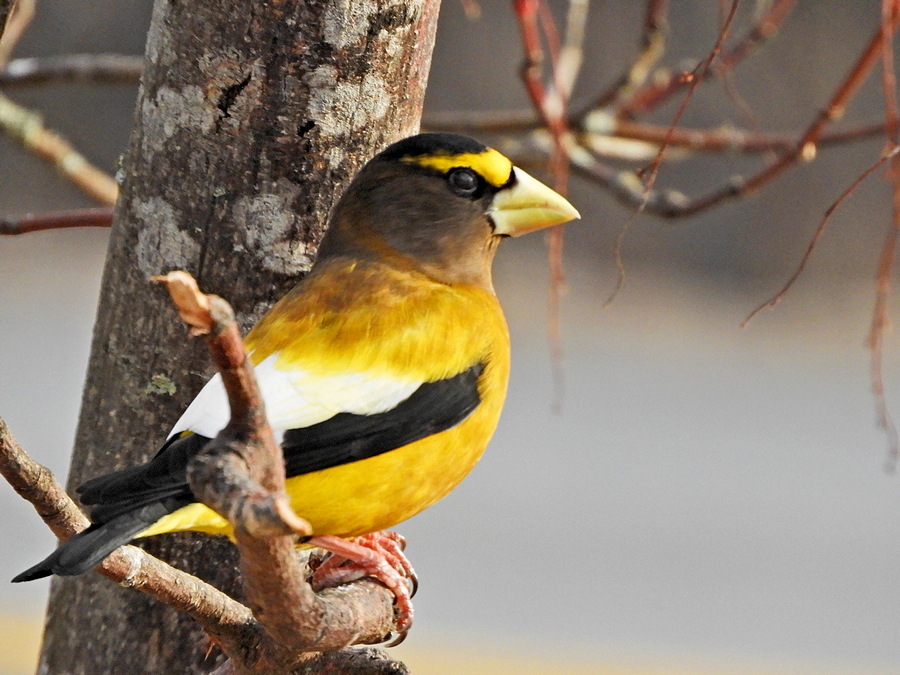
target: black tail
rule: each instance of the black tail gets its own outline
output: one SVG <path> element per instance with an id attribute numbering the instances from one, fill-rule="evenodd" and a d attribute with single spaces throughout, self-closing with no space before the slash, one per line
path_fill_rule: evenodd
<path id="1" fill-rule="evenodd" d="M 55 574 L 62 576 L 78 575 L 93 569 L 117 548 L 131 541 L 137 534 L 146 529 L 164 515 L 173 511 L 172 505 L 158 502 L 119 516 L 103 524 L 95 524 L 63 543 L 46 559 L 13 578 L 12 582 L 21 582 L 34 580 Z"/>
<path id="2" fill-rule="evenodd" d="M 60 545 L 57 550 L 41 562 L 15 577 L 12 582 L 30 581 L 55 574 L 62 576 L 78 575 L 93 569 L 118 547 L 127 543 L 162 517 L 194 501 L 185 477 L 186 467 L 190 460 L 209 439 L 195 434 L 176 436 L 169 440 L 154 458 L 146 464 L 115 472 L 90 480 L 78 488 L 82 503 L 93 506 L 91 512 L 92 526 Z"/>

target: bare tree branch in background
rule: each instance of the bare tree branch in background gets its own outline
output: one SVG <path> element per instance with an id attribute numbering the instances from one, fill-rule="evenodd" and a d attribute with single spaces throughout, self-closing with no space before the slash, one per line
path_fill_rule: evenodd
<path id="1" fill-rule="evenodd" d="M 44 85 L 74 83 L 79 84 L 129 85 L 137 86 L 143 67 L 143 57 L 117 54 L 74 54 L 64 56 L 21 58 L 12 60 L 0 70 L 0 88 L 30 87 Z"/>
<path id="2" fill-rule="evenodd" d="M 5 32 L 5 31 L 14 0 L 0 0 L 0 42 L 2 42 L 2 38 Z"/>
<path id="3" fill-rule="evenodd" d="M 0 66 L 5 65 L 12 51 L 33 18 L 35 11 L 36 0 L 8 0 L 4 3 L 6 10 L 4 23 L 0 25 L 3 29 L 0 38 Z"/>
<path id="4" fill-rule="evenodd" d="M 118 195 L 118 186 L 113 178 L 95 167 L 66 140 L 44 126 L 40 115 L 14 103 L 0 93 L 0 129 L 33 153 L 52 164 L 65 177 L 97 201 L 103 204 L 114 205 Z"/>
<path id="5" fill-rule="evenodd" d="M 65 177 L 101 204 L 115 205 L 118 194 L 118 186 L 112 177 L 94 166 L 78 151 L 58 134 L 46 128 L 39 114 L 19 105 L 0 93 L 0 130 L 41 158 L 49 162 Z M 0 41 L 0 68 L 5 68 L 13 49 L 33 18 L 35 12 L 36 0 L 17 0 Z"/>
<path id="6" fill-rule="evenodd" d="M 106 207 L 44 213 L 33 215 L 27 215 L 17 219 L 8 219 L 0 217 L 0 235 L 16 235 L 47 230 L 79 227 L 111 227 L 113 216 L 113 207 Z"/>
<path id="7" fill-rule="evenodd" d="M 814 147 L 845 144 L 884 133 L 883 122 L 836 131 L 827 130 L 858 90 L 878 56 L 884 36 L 881 27 L 830 102 L 804 132 L 796 135 L 762 133 L 729 126 L 715 129 L 688 129 L 677 125 L 659 126 L 635 119 L 659 108 L 681 90 L 727 76 L 776 34 L 795 7 L 797 0 L 776 0 L 769 4 L 740 39 L 697 76 L 680 70 L 651 80 L 652 69 L 665 56 L 668 3 L 664 0 L 647 0 L 640 52 L 615 85 L 597 96 L 591 104 L 572 114 L 565 109 L 582 67 L 581 48 L 587 11 L 586 0 L 570 1 L 563 38 L 543 0 L 517 0 L 514 7 L 521 24 L 526 63 L 523 69 L 524 82 L 537 111 L 428 113 L 423 123 L 427 128 L 500 135 L 499 143 L 518 163 L 531 164 L 550 162 L 556 188 L 565 191 L 564 176 L 570 170 L 610 192 L 625 205 L 667 219 L 686 218 L 755 191 L 795 163 L 810 161 Z M 694 199 L 666 188 L 655 194 L 653 185 L 637 188 L 640 177 L 633 171 L 605 166 L 605 157 L 641 162 L 657 157 L 662 146 L 686 151 L 666 153 L 665 161 L 681 161 L 691 152 L 720 153 L 775 153 L 777 159 L 751 178 L 732 178 L 727 185 Z M 0 71 L 0 87 L 25 87 L 67 82 L 136 84 L 140 76 L 140 58 L 109 54 L 85 54 L 14 60 Z M 553 278 L 562 281 L 562 270 L 554 266 Z M 515 143 L 504 142 L 509 134 L 516 135 Z M 543 43 L 556 45 L 546 53 Z M 553 244 L 558 254 L 562 243 Z"/>
<path id="8" fill-rule="evenodd" d="M 868 341 L 871 352 L 871 384 L 876 403 L 879 424 L 887 435 L 890 451 L 887 466 L 888 470 L 894 470 L 900 455 L 900 437 L 895 423 L 887 405 L 884 383 L 883 342 L 889 324 L 888 311 L 891 278 L 895 262 L 900 231 L 900 156 L 895 151 L 900 145 L 900 116 L 897 105 L 897 92 L 893 46 L 893 38 L 900 21 L 900 0 L 882 0 L 881 40 L 879 57 L 882 65 L 882 89 L 884 104 L 889 165 L 885 176 L 892 189 L 892 220 L 882 248 L 876 279 L 876 295 L 871 328 Z"/>

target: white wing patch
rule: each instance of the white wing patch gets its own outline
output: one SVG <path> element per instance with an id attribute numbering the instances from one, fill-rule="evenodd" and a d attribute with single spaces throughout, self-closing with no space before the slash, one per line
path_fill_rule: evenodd
<path id="1" fill-rule="evenodd" d="M 394 408 L 417 390 L 423 381 L 404 381 L 357 372 L 324 376 L 312 374 L 302 369 L 282 370 L 276 367 L 277 354 L 273 354 L 254 368 L 261 389 L 269 422 L 279 441 L 284 431 L 311 426 L 343 412 L 364 415 L 385 412 Z M 229 422 L 230 410 L 221 376 L 217 373 L 202 389 L 173 428 L 170 437 L 187 430 L 213 438 Z"/>

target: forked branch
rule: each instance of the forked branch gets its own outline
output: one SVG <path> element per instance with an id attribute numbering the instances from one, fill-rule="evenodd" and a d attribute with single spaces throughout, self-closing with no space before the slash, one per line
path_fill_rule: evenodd
<path id="1" fill-rule="evenodd" d="M 160 279 L 168 286 L 176 306 L 193 334 L 205 335 L 215 362 L 223 377 L 233 412 L 230 423 L 187 469 L 194 494 L 231 521 L 235 532 L 249 608 L 194 577 L 173 568 L 134 546 L 124 546 L 112 554 L 96 570 L 118 584 L 144 592 L 197 619 L 229 658 L 219 674 L 287 674 L 337 672 L 357 674 L 406 672 L 405 667 L 379 650 L 344 650 L 348 645 L 380 643 L 394 628 L 393 594 L 382 585 L 369 579 L 316 593 L 306 581 L 307 571 L 295 548 L 296 536 L 310 533 L 309 525 L 290 510 L 284 489 L 284 462 L 265 417 L 261 397 L 230 306 L 218 297 L 201 294 L 192 278 L 184 273 L 172 273 Z M 29 459 L 0 419 L 0 472 L 21 496 L 33 504 L 39 515 L 62 541 L 89 526 L 89 522 L 48 470 Z"/>

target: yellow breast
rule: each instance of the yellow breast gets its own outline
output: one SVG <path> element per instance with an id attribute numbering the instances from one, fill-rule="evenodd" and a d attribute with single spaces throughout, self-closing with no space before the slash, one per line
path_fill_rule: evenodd
<path id="1" fill-rule="evenodd" d="M 287 488 L 295 512 L 310 522 L 315 533 L 349 537 L 389 528 L 412 516 L 444 497 L 465 477 L 479 459 L 495 429 L 505 397 L 509 370 L 509 340 L 505 321 L 496 298 L 483 288 L 435 284 L 400 269 L 359 269 L 350 261 L 340 268 L 331 270 L 324 282 L 314 276 L 280 302 L 246 338 L 256 363 L 276 353 L 282 369 L 300 363 L 304 369 L 323 372 L 354 371 L 433 382 L 461 372 L 479 361 L 486 365 L 478 383 L 481 403 L 469 417 L 455 427 L 376 456 L 288 479 Z M 227 522 L 202 504 L 191 504 L 161 519 L 140 536 L 183 530 L 231 535 Z"/>

